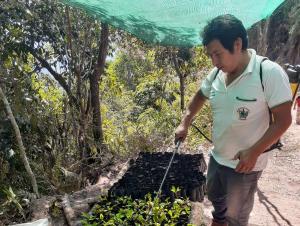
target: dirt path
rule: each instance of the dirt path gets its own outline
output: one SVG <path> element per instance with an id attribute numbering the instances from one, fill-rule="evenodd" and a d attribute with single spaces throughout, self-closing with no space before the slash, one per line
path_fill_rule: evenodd
<path id="1" fill-rule="evenodd" d="M 300 171 L 300 125 L 295 125 L 295 112 L 293 112 L 293 123 L 285 134 L 282 139 L 284 146 L 281 150 L 277 150 L 273 152 L 273 158 L 270 159 L 267 167 L 264 171 L 260 180 L 259 179 L 258 191 L 255 197 L 255 201 L 253 210 L 250 216 L 249 226 L 300 226 L 300 179 L 299 175 Z M 204 213 L 207 218 L 208 223 L 210 220 L 212 207 L 208 200 L 205 200 L 204 205 L 205 206 Z"/>

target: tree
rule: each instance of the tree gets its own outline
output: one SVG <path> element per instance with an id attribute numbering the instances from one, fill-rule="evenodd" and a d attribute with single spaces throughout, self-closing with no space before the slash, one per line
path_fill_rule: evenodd
<path id="1" fill-rule="evenodd" d="M 25 148 L 23 144 L 22 137 L 18 126 L 16 122 L 15 118 L 13 114 L 9 103 L 0 85 L 0 96 L 4 104 L 7 115 L 9 118 L 13 127 L 15 134 L 19 147 L 21 158 L 27 172 L 30 177 L 33 190 L 37 196 L 38 198 L 39 196 L 38 188 L 35 176 L 32 171 L 30 166 L 28 160 L 26 153 Z"/>
<path id="2" fill-rule="evenodd" d="M 99 82 L 104 71 L 106 55 L 109 50 L 108 25 L 102 24 L 82 11 L 71 8 L 56 1 L 49 0 L 43 1 L 16 1 L 14 0 L 1 2 L 1 20 L 2 44 L 2 48 L 1 58 L 4 59 L 13 54 L 25 58 L 33 56 L 36 73 L 40 73 L 44 67 L 64 90 L 68 98 L 70 106 L 69 106 L 71 114 L 73 125 L 75 132 L 81 158 L 88 158 L 92 156 L 91 145 L 101 145 L 103 142 L 103 135 L 100 106 L 99 93 Z M 90 131 L 93 131 L 94 137 L 93 142 L 89 135 Z"/>
<path id="3" fill-rule="evenodd" d="M 96 64 L 94 69 L 94 73 L 90 76 L 91 100 L 91 102 L 93 113 L 93 123 L 94 137 L 96 141 L 100 143 L 100 145 L 103 145 L 103 137 L 102 122 L 100 108 L 99 86 L 99 81 L 102 74 L 103 76 L 105 63 L 108 47 L 108 36 L 109 34 L 108 25 L 104 23 L 102 23 L 101 28 L 101 36 L 99 46 L 99 50 Z"/>

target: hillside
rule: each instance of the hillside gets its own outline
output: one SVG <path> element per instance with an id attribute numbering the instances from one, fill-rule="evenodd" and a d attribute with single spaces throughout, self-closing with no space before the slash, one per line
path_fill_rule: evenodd
<path id="1" fill-rule="evenodd" d="M 270 59 L 276 61 L 282 65 L 286 63 L 295 64 L 300 64 L 300 0 L 286 0 L 281 6 L 277 8 L 269 18 L 255 24 L 248 30 L 249 40 L 249 47 L 256 49 L 259 54 L 266 56 Z"/>

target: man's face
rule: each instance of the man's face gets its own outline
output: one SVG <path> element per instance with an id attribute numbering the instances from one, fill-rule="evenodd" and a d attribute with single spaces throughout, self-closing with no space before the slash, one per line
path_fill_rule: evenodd
<path id="1" fill-rule="evenodd" d="M 219 40 L 216 39 L 212 41 L 206 46 L 207 55 L 208 54 L 212 61 L 213 65 L 224 72 L 229 73 L 234 72 L 237 67 L 239 60 L 238 58 L 240 57 L 236 42 L 234 44 L 233 52 L 232 54 L 229 50 L 225 49 Z"/>

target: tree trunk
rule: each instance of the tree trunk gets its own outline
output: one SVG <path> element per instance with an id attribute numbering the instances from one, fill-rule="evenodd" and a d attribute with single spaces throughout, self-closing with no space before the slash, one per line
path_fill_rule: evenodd
<path id="1" fill-rule="evenodd" d="M 178 63 L 178 62 L 177 58 L 175 54 L 172 55 L 174 56 L 172 56 L 175 69 L 176 72 L 179 78 L 180 82 L 180 101 L 181 111 L 183 112 L 185 109 L 185 105 L 184 101 L 185 95 L 185 78 L 184 74 L 181 73 L 180 70 Z"/>
<path id="2" fill-rule="evenodd" d="M 103 138 L 102 123 L 102 119 L 100 109 L 99 87 L 99 77 L 97 76 L 91 76 L 90 79 L 90 84 L 91 98 L 91 102 L 93 117 L 93 129 L 94 139 L 95 141 L 100 143 L 101 145 L 103 142 Z"/>
<path id="3" fill-rule="evenodd" d="M 185 99 L 184 101 L 185 95 L 185 78 L 183 74 L 182 76 L 181 72 L 178 76 L 179 76 L 180 82 L 180 98 L 181 96 L 180 101 L 181 111 L 183 112 L 185 109 Z"/>
<path id="4" fill-rule="evenodd" d="M 104 71 L 105 61 L 107 55 L 108 43 L 108 33 L 109 35 L 108 25 L 102 22 L 101 27 L 101 34 L 99 50 L 97 61 L 96 66 L 95 64 L 94 72 L 90 77 L 91 102 L 91 104 L 93 115 L 93 128 L 94 140 L 101 145 L 103 144 L 103 138 L 102 121 L 100 109 L 99 85 L 99 82 L 100 78 Z"/>
<path id="5" fill-rule="evenodd" d="M 36 194 L 38 198 L 39 196 L 38 188 L 35 176 L 33 173 L 29 164 L 25 150 L 25 148 L 23 144 L 21 134 L 18 126 L 15 119 L 8 101 L 1 87 L 0 88 L 0 96 L 3 101 L 5 108 L 5 110 L 10 120 L 13 127 L 20 151 L 20 155 L 26 170 L 30 177 L 32 187 L 35 194 Z"/>

